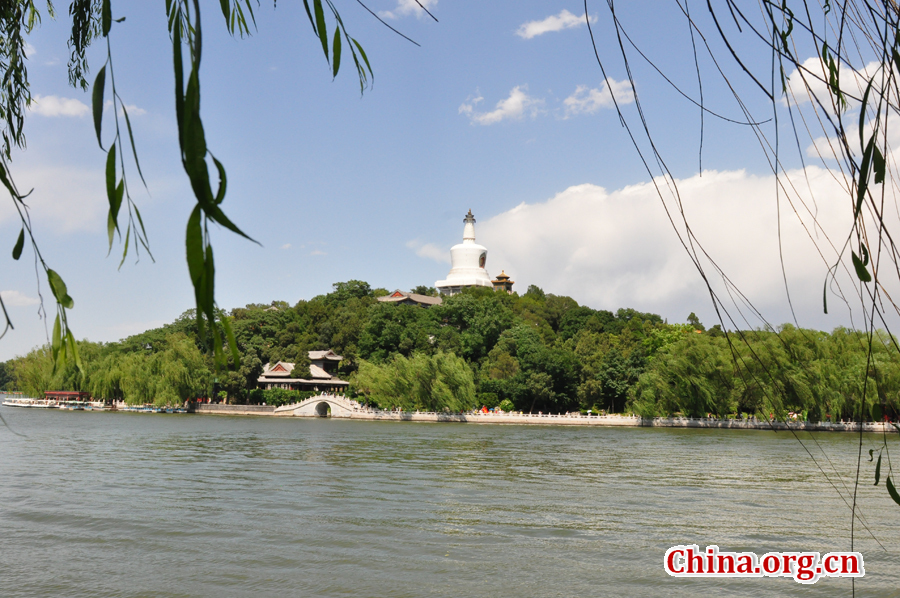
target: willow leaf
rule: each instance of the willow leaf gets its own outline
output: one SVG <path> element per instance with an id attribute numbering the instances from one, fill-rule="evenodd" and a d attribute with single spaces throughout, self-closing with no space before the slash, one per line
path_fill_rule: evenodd
<path id="1" fill-rule="evenodd" d="M 873 159 L 874 181 L 875 184 L 880 184 L 884 182 L 885 178 L 886 166 L 885 159 L 881 151 L 876 144 L 873 148 Z"/>
<path id="2" fill-rule="evenodd" d="M 122 104 L 122 110 L 125 118 L 127 129 L 137 171 L 145 188 L 148 188 L 140 166 L 131 125 L 127 110 L 123 102 Z"/>
<path id="3" fill-rule="evenodd" d="M 105 64 L 97 74 L 92 91 L 92 108 L 94 125 L 98 143 L 103 150 L 101 136 L 105 81 Z"/>
<path id="4" fill-rule="evenodd" d="M 25 230 L 23 225 L 15 245 L 13 249 L 12 256 L 14 260 L 18 260 L 20 257 L 24 246 L 25 234 L 24 236 Z"/>
<path id="5" fill-rule="evenodd" d="M 325 21 L 324 12 L 321 0 L 314 0 L 314 9 L 316 21 L 316 28 L 322 45 L 326 60 L 329 60 L 328 43 L 328 35 Z"/>
<path id="6" fill-rule="evenodd" d="M 186 235 L 186 253 L 190 276 L 196 291 L 203 273 L 203 240 L 201 224 L 201 210 L 198 205 L 192 212 L 188 221 Z"/>
<path id="7" fill-rule="evenodd" d="M 176 19 L 173 35 L 173 57 L 174 67 L 176 120 L 178 125 L 179 139 L 179 145 L 183 148 L 184 144 L 183 135 L 184 109 L 185 110 L 182 51 L 181 28 L 180 21 Z"/>
<path id="8" fill-rule="evenodd" d="M 230 322 L 230 318 L 224 316 L 221 320 L 234 363 L 236 367 L 240 367 L 240 352 L 239 352 L 235 336 Z"/>
<path id="9" fill-rule="evenodd" d="M 894 501 L 900 506 L 900 495 L 897 491 L 892 481 L 890 475 L 886 479 L 886 484 L 889 494 Z"/>
<path id="10" fill-rule="evenodd" d="M 112 19 L 111 14 L 111 0 L 103 0 L 101 11 L 102 33 L 103 37 L 107 37 L 111 28 Z"/>
<path id="11" fill-rule="evenodd" d="M 47 270 L 48 281 L 55 298 L 59 304 L 66 308 L 71 309 L 74 305 L 72 298 L 68 295 L 66 285 L 60 276 L 53 270 L 49 268 Z"/>
<path id="12" fill-rule="evenodd" d="M 880 472 L 882 460 L 882 456 L 880 453 L 876 464 L 875 477 L 875 481 L 874 485 L 876 485 L 877 486 L 880 480 Z"/>
<path id="13" fill-rule="evenodd" d="M 312 27 L 315 34 L 318 35 L 316 28 L 316 24 L 309 6 L 308 0 L 303 0 L 304 7 L 306 11 L 309 21 Z"/>
<path id="14" fill-rule="evenodd" d="M 341 39 L 340 30 L 337 25 L 335 28 L 333 43 L 333 77 L 336 77 L 339 71 L 341 55 Z"/>
<path id="15" fill-rule="evenodd" d="M 865 197 L 868 185 L 869 173 L 871 167 L 871 163 L 875 140 L 874 132 L 865 147 L 858 175 L 857 194 L 857 200 L 854 212 L 854 220 L 859 216 Z"/>
<path id="16" fill-rule="evenodd" d="M 126 238 L 123 252 L 118 269 L 121 269 L 122 265 L 123 265 L 127 255 L 129 247 L 131 228 L 130 224 L 126 233 Z"/>
<path id="17" fill-rule="evenodd" d="M 219 178 L 219 185 L 215 200 L 215 204 L 217 205 L 221 204 L 225 197 L 227 186 L 227 176 L 223 165 L 213 156 L 213 160 L 218 172 Z"/>
<path id="18" fill-rule="evenodd" d="M 51 345 L 51 352 L 54 362 L 56 362 L 58 355 L 61 342 L 61 328 L 60 315 L 57 314 L 54 324 Z"/>
<path id="19" fill-rule="evenodd" d="M 861 281 L 867 283 L 871 281 L 872 279 L 870 274 L 863 263 L 860 259 L 855 252 L 852 252 L 852 259 L 855 270 L 858 277 Z"/>

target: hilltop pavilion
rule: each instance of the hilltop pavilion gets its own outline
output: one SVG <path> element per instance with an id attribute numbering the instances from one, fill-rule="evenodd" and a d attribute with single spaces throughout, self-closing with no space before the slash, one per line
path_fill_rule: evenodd
<path id="1" fill-rule="evenodd" d="M 503 291 L 509 294 L 513 294 L 512 288 L 514 281 L 510 280 L 509 276 L 505 274 L 505 271 L 502 271 L 492 283 L 495 291 Z"/>

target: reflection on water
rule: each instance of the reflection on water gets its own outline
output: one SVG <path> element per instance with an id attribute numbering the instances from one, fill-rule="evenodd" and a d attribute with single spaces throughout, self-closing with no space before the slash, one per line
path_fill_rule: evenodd
<path id="1" fill-rule="evenodd" d="M 738 596 L 849 596 L 849 580 L 825 579 L 808 588 L 787 579 L 673 579 L 663 573 L 662 554 L 675 543 L 717 544 L 728 551 L 849 550 L 849 510 L 832 484 L 849 500 L 855 473 L 856 436 L 845 433 L 801 436 L 828 478 L 789 434 L 757 431 L 540 427 L 439 424 L 35 411 L 4 408 L 3 414 L 23 439 L 0 427 L 0 597 L 369 596 L 691 596 L 701 593 Z M 900 596 L 900 541 L 893 526 L 900 513 L 881 487 L 873 488 L 871 464 L 866 462 L 859 498 L 867 525 L 888 550 L 883 551 L 865 530 L 857 534 L 856 548 L 864 554 L 867 575 L 856 584 L 860 596 Z"/>

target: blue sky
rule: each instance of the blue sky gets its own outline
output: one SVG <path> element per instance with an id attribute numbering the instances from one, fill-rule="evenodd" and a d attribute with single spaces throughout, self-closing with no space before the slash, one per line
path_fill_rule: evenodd
<path id="1" fill-rule="evenodd" d="M 229 187 L 224 209 L 261 247 L 222 231 L 215 233 L 218 305 L 227 308 L 275 300 L 294 302 L 328 292 L 334 282 L 357 278 L 390 289 L 433 283 L 447 274 L 450 246 L 460 241 L 465 211 L 476 213 L 478 241 L 489 248 L 487 268 L 492 276 L 505 269 L 522 293 L 530 283 L 598 309 L 639 308 L 681 322 L 693 310 L 708 324 L 716 323 L 707 292 L 677 240 L 636 153 L 610 104 L 612 91 L 633 117 L 634 103 L 603 2 L 594 8 L 598 50 L 608 63 L 607 82 L 596 65 L 580 2 L 501 1 L 485 3 L 426 2 L 440 22 L 426 18 L 406 0 L 371 0 L 371 8 L 422 45 L 418 48 L 380 25 L 356 3 L 337 3 L 349 30 L 365 47 L 375 72 L 374 85 L 362 97 L 347 53 L 340 75 L 333 81 L 300 2 L 265 3 L 257 9 L 258 32 L 238 40 L 226 33 L 217 2 L 203 2 L 204 60 L 201 70 L 203 115 L 209 146 L 228 171 Z M 118 271 L 120 245 L 107 257 L 104 153 L 96 146 L 87 93 L 67 86 L 67 19 L 46 19 L 30 38 L 29 75 L 37 102 L 26 119 L 27 149 L 15 154 L 11 169 L 21 188 L 35 188 L 30 200 L 37 236 L 48 263 L 63 276 L 76 303 L 69 320 L 77 337 L 109 342 L 170 321 L 194 304 L 184 259 L 184 226 L 194 203 L 178 157 L 170 47 L 162 3 L 117 3 L 111 39 L 117 87 L 131 114 L 147 191 L 129 168 L 132 195 L 143 213 L 155 261 L 132 254 Z M 639 95 L 674 176 L 684 183 L 687 210 L 696 210 L 697 234 L 706 239 L 732 275 L 774 323 L 790 321 L 778 257 L 773 177 L 749 129 L 706 118 L 702 178 L 699 174 L 699 111 L 670 90 L 646 63 L 633 64 Z M 688 38 L 671 31 L 678 15 L 627 2 L 619 15 L 663 69 L 691 95 L 698 92 Z M 16 328 L 0 341 L 0 360 L 22 353 L 47 340 L 35 303 L 38 294 L 32 257 L 27 251 L 19 262 L 6 261 L 0 285 Z M 796 225 L 787 263 L 799 324 L 826 329 L 849 323 L 847 312 L 820 313 L 825 267 Z M 741 118 L 724 85 L 710 77 L 704 99 L 725 115 Z M 11 249 L 19 228 L 9 205 L 0 206 L 0 235 Z M 100 42 L 89 53 L 93 75 L 106 58 Z M 760 115 L 771 109 L 760 93 L 745 98 Z M 105 145 L 111 140 L 112 109 L 104 116 Z M 824 196 L 840 198 L 821 171 Z M 796 151 L 786 166 L 801 168 Z M 847 224 L 833 216 L 835 231 Z M 831 219 L 827 204 L 820 217 Z"/>

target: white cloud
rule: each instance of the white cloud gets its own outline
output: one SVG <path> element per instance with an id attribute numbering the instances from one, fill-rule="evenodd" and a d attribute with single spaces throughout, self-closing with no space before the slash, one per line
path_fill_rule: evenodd
<path id="1" fill-rule="evenodd" d="M 312 251 L 309 255 L 312 256 L 323 256 L 327 255 L 327 253 L 323 251 L 317 249 Z"/>
<path id="2" fill-rule="evenodd" d="M 129 117 L 134 116 L 139 116 L 144 115 L 148 112 L 144 109 L 133 104 L 125 105 L 125 110 L 127 110 Z"/>
<path id="3" fill-rule="evenodd" d="M 123 105 L 120 105 L 119 116 L 123 116 L 123 109 L 128 112 L 129 117 L 145 115 L 147 112 L 145 109 L 141 108 L 134 104 L 127 104 Z M 112 108 L 113 104 L 112 100 L 107 100 L 104 104 L 104 111 Z"/>
<path id="4" fill-rule="evenodd" d="M 0 291 L 0 296 L 7 307 L 19 307 L 36 305 L 40 303 L 40 299 L 30 297 L 19 291 L 13 290 L 6 290 L 4 291 Z"/>
<path id="5" fill-rule="evenodd" d="M 521 37 L 525 39 L 530 39 L 548 32 L 555 32 L 567 29 L 578 27 L 585 24 L 585 15 L 577 16 L 571 13 L 567 10 L 563 10 L 557 15 L 549 16 L 542 20 L 527 22 L 520 26 L 516 33 Z M 591 23 L 595 22 L 596 17 L 590 17 Z"/>
<path id="6" fill-rule="evenodd" d="M 469 96 L 463 104 L 459 107 L 458 112 L 460 114 L 464 114 L 470 117 L 473 115 L 475 106 L 476 106 L 484 100 L 483 95 L 482 97 L 477 89 L 474 96 Z"/>
<path id="7" fill-rule="evenodd" d="M 705 285 L 675 233 L 653 184 L 647 182 L 610 192 L 591 184 L 573 186 L 544 202 L 524 203 L 479 225 L 479 239 L 488 249 L 495 269 L 504 269 L 516 278 L 519 293 L 532 283 L 554 293 L 569 295 L 593 307 L 613 310 L 624 306 L 654 312 L 681 322 L 692 310 L 714 323 L 709 294 Z M 742 171 L 719 172 L 711 171 L 677 182 L 687 217 L 695 236 L 736 285 L 776 324 L 790 321 L 779 258 L 774 176 L 751 176 Z M 794 198 L 799 220 L 782 192 L 781 201 L 782 249 L 794 307 L 802 324 L 828 329 L 849 323 L 845 309 L 840 311 L 840 301 L 829 293 L 830 316 L 823 315 L 822 292 L 828 269 L 838 258 L 828 239 L 840 248 L 850 229 L 852 217 L 847 191 L 835 181 L 835 173 L 809 166 L 806 171 L 816 203 L 811 202 L 807 190 L 801 193 L 808 209 Z M 709 262 L 699 257 L 715 289 L 736 315 L 722 281 Z M 857 287 L 842 266 L 838 279 L 845 293 L 852 294 Z M 800 188 L 806 179 L 802 170 L 786 174 Z M 815 230 L 809 211 L 815 211 L 822 230 Z M 811 233 L 825 256 L 823 260 L 809 238 Z M 760 322 L 751 320 L 750 324 L 740 322 L 739 326 L 759 326 Z M 680 214 L 673 212 L 675 222 L 680 223 Z"/>
<path id="8" fill-rule="evenodd" d="M 565 112 L 565 117 L 586 113 L 591 114 L 602 108 L 614 108 L 613 96 L 620 105 L 634 102 L 634 96 L 630 82 L 626 80 L 620 82 L 607 78 L 599 90 L 595 88 L 590 89 L 585 85 L 578 85 L 575 92 L 564 100 Z"/>
<path id="9" fill-rule="evenodd" d="M 289 243 L 285 243 L 287 244 L 283 244 L 281 247 L 282 250 L 287 250 L 291 249 L 292 245 Z"/>
<path id="10" fill-rule="evenodd" d="M 24 51 L 26 58 L 30 58 L 37 54 L 36 48 L 30 43 L 26 42 L 25 44 Z"/>
<path id="11" fill-rule="evenodd" d="M 450 253 L 448 249 L 442 248 L 432 243 L 423 243 L 417 240 L 412 240 L 407 243 L 407 247 L 414 250 L 416 255 L 442 263 L 450 263 Z"/>
<path id="12" fill-rule="evenodd" d="M 36 95 L 33 96 L 29 111 L 42 116 L 49 117 L 57 117 L 61 116 L 74 117 L 81 117 L 88 113 L 89 107 L 81 101 L 76 99 L 59 97 L 54 95 L 45 96 Z"/>
<path id="13" fill-rule="evenodd" d="M 880 123 L 879 144 L 883 141 L 882 135 L 886 135 L 888 152 L 886 156 L 890 170 L 894 170 L 896 164 L 900 163 L 900 116 L 888 112 L 886 122 L 883 114 Z M 813 139 L 810 145 L 806 149 L 807 156 L 824 160 L 843 160 L 843 144 L 839 142 L 836 136 L 827 136 L 823 134 Z M 857 159 L 863 154 L 863 148 L 860 144 L 858 113 L 848 116 L 847 120 L 853 123 L 847 132 L 847 142 L 850 150 Z M 875 123 L 874 119 L 869 119 L 863 126 L 862 136 L 866 141 L 873 135 Z"/>
<path id="14" fill-rule="evenodd" d="M 831 107 L 833 100 L 827 81 L 829 77 L 820 57 L 810 57 L 801 64 L 801 69 L 795 69 L 787 78 L 788 95 L 781 98 L 781 104 L 786 106 L 788 102 L 793 104 L 802 105 L 810 102 L 813 96 L 824 106 Z M 871 62 L 858 71 L 843 65 L 839 69 L 840 87 L 845 93 L 857 98 L 862 98 L 869 79 L 880 69 L 880 64 L 876 62 Z M 848 106 L 852 108 L 856 107 L 859 103 L 847 96 Z"/>
<path id="15" fill-rule="evenodd" d="M 108 207 L 102 169 L 89 169 L 61 166 L 29 166 L 21 165 L 14 171 L 16 182 L 21 192 L 33 191 L 24 201 L 30 208 L 31 216 L 35 222 L 40 222 L 42 231 L 69 232 L 81 230 L 95 232 L 105 229 L 105 218 Z M 18 220 L 19 217 L 10 201 L 0 202 L 0 224 L 10 220 Z"/>
<path id="16" fill-rule="evenodd" d="M 392 11 L 379 11 L 378 15 L 383 18 L 392 19 L 397 19 L 405 16 L 414 15 L 418 18 L 426 17 L 426 13 L 422 6 L 430 11 L 437 4 L 438 0 L 420 0 L 417 2 L 414 0 L 397 0 L 397 7 Z"/>
<path id="17" fill-rule="evenodd" d="M 458 112 L 465 115 L 474 123 L 485 125 L 493 124 L 505 120 L 518 120 L 527 115 L 534 117 L 543 104 L 543 100 L 532 97 L 526 94 L 527 84 L 512 89 L 508 98 L 497 102 L 494 110 L 489 112 L 475 112 L 475 106 L 484 99 L 480 96 L 466 101 L 459 107 Z"/>
<path id="18" fill-rule="evenodd" d="M 807 147 L 805 152 L 808 157 L 822 157 L 822 159 L 832 159 L 836 157 L 839 158 L 841 154 L 838 150 L 838 145 L 832 145 L 833 139 L 825 136 L 821 136 L 814 139 L 811 144 Z"/>

